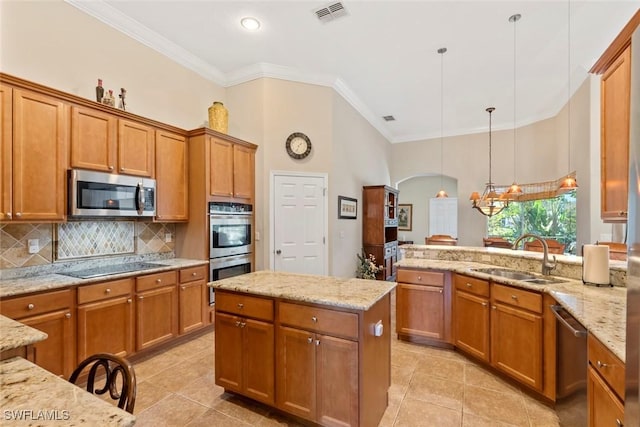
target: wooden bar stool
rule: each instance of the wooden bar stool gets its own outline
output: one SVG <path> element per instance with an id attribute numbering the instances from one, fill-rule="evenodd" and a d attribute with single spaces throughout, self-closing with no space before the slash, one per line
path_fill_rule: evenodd
<path id="1" fill-rule="evenodd" d="M 565 245 L 557 240 L 551 239 L 543 239 L 546 241 L 548 248 L 548 253 L 553 254 L 564 254 Z M 543 247 L 541 242 L 537 240 L 529 241 L 524 243 L 524 250 L 528 251 L 543 252 Z"/>
<path id="2" fill-rule="evenodd" d="M 609 259 L 614 260 L 618 260 L 627 261 L 627 248 L 626 244 L 617 242 L 596 242 L 597 245 L 604 245 L 609 246 Z"/>
<path id="3" fill-rule="evenodd" d="M 512 243 L 505 239 L 501 237 L 494 237 L 490 236 L 486 238 L 483 238 L 483 241 L 484 247 L 494 247 L 511 249 L 512 247 Z"/>
<path id="4" fill-rule="evenodd" d="M 425 245 L 436 245 L 457 246 L 457 238 L 451 237 L 453 236 L 448 235 L 434 234 L 436 235 L 429 236 L 425 238 Z"/>

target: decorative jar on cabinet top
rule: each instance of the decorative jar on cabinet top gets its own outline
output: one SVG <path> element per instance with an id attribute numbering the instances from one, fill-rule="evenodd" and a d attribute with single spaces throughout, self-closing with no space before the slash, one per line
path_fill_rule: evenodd
<path id="1" fill-rule="evenodd" d="M 228 111 L 224 106 L 222 102 L 215 101 L 212 106 L 208 108 L 209 120 L 209 127 L 214 130 L 219 131 L 217 132 L 227 133 L 228 127 Z"/>

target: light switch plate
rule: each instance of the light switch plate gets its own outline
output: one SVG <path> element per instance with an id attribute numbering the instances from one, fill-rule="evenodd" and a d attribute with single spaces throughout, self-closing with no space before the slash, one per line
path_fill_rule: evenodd
<path id="1" fill-rule="evenodd" d="M 168 243 L 172 241 L 172 234 L 170 233 L 165 233 L 165 242 Z"/>
<path id="2" fill-rule="evenodd" d="M 40 249 L 39 246 L 39 239 L 28 239 L 28 253 L 30 254 L 34 254 L 38 253 Z"/>

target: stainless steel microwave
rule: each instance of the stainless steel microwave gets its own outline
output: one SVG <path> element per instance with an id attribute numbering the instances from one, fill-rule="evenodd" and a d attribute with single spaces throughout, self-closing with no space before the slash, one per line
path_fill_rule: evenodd
<path id="1" fill-rule="evenodd" d="M 69 171 L 68 184 L 68 215 L 74 217 L 151 217 L 155 215 L 156 205 L 156 181 L 153 179 L 74 169 Z"/>

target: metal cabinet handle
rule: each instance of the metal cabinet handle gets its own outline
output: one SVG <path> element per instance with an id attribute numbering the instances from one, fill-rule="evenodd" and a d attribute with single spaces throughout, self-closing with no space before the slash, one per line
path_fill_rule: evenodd
<path id="1" fill-rule="evenodd" d="M 418 281 L 422 281 L 422 277 L 420 276 L 417 277 Z"/>
<path id="2" fill-rule="evenodd" d="M 616 419 L 616 426 L 619 427 L 624 427 L 624 425 L 620 419 Z"/>
<path id="3" fill-rule="evenodd" d="M 125 168 L 123 167 L 121 167 L 120 170 L 122 172 L 124 172 Z"/>
<path id="4" fill-rule="evenodd" d="M 242 303 L 238 303 L 237 306 L 239 309 L 243 309 L 244 305 Z"/>
<path id="5" fill-rule="evenodd" d="M 240 321 L 236 321 L 235 324 L 236 326 L 240 326 L 241 322 Z"/>
<path id="6" fill-rule="evenodd" d="M 566 311 L 562 306 L 558 305 L 550 305 L 550 308 L 558 321 L 565 327 L 576 337 L 586 337 L 587 333 L 586 329 L 577 329 L 568 322 L 559 312 Z"/>
<path id="7" fill-rule="evenodd" d="M 608 364 L 604 363 L 602 363 L 599 359 L 596 363 L 597 367 L 600 368 L 605 368 L 609 366 Z"/>
<path id="8" fill-rule="evenodd" d="M 517 300 L 519 298 L 515 295 L 511 295 L 511 297 L 513 300 Z"/>
<path id="9" fill-rule="evenodd" d="M 144 299 L 144 297 L 142 296 L 138 296 L 139 301 L 140 300 Z"/>
<path id="10" fill-rule="evenodd" d="M 307 343 L 312 343 L 313 342 L 313 338 L 312 337 L 308 337 L 307 341 L 309 342 Z"/>
<path id="11" fill-rule="evenodd" d="M 480 304 L 484 307 L 486 307 L 488 305 L 487 302 L 483 302 Z"/>
<path id="12" fill-rule="evenodd" d="M 620 211 L 619 214 L 619 216 L 627 216 L 628 214 L 628 212 L 626 211 Z"/>
<path id="13" fill-rule="evenodd" d="M 132 303 L 132 299 L 130 297 L 128 300 L 127 298 L 127 303 L 131 304 Z"/>
<path id="14" fill-rule="evenodd" d="M 466 286 L 469 288 L 473 287 L 472 286 L 472 284 L 468 283 L 466 283 Z"/>
<path id="15" fill-rule="evenodd" d="M 35 305 L 31 303 L 27 305 L 27 309 L 29 310 L 33 310 L 35 307 Z"/>
<path id="16" fill-rule="evenodd" d="M 112 165 L 111 164 L 108 168 L 110 169 L 108 170 L 114 170 L 114 166 Z"/>
<path id="17" fill-rule="evenodd" d="M 319 346 L 320 342 L 320 340 L 316 339 L 315 341 L 315 345 L 318 346 Z"/>
<path id="18" fill-rule="evenodd" d="M 16 217 L 18 217 L 18 218 L 22 216 L 22 213 L 20 212 L 16 212 Z"/>
<path id="19" fill-rule="evenodd" d="M 7 212 L 6 215 L 7 218 L 10 219 L 12 218 L 12 214 L 9 212 Z"/>
<path id="20" fill-rule="evenodd" d="M 109 288 L 108 287 L 105 291 L 106 294 L 110 294 L 111 293 L 111 289 Z"/>
<path id="21" fill-rule="evenodd" d="M 162 279 L 156 279 L 156 283 L 161 283 L 162 281 Z"/>
<path id="22" fill-rule="evenodd" d="M 494 304 L 491 308 L 494 310 L 498 309 L 497 308 Z"/>
<path id="23" fill-rule="evenodd" d="M 192 275 L 193 277 L 197 276 L 197 272 L 193 272 Z"/>
<path id="24" fill-rule="evenodd" d="M 442 289 L 441 289 L 439 289 L 439 293 L 441 293 L 442 295 L 443 291 Z"/>
<path id="25" fill-rule="evenodd" d="M 185 291 L 184 290 L 187 288 L 185 286 L 181 286 L 181 290 Z"/>
<path id="26" fill-rule="evenodd" d="M 281 250 L 279 248 L 277 251 L 276 249 L 276 254 L 279 255 L 281 254 Z"/>
<path id="27" fill-rule="evenodd" d="M 65 318 L 70 319 L 71 317 L 71 313 L 66 313 L 65 316 Z"/>
<path id="28" fill-rule="evenodd" d="M 314 323 L 317 323 L 318 320 L 316 316 L 312 316 L 312 318 L 311 318 Z"/>

